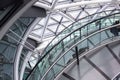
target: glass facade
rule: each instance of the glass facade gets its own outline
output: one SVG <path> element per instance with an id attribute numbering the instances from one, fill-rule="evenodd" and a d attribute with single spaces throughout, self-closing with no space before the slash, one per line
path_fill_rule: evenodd
<path id="1" fill-rule="evenodd" d="M 0 75 L 1 75 L 0 80 L 13 80 L 13 69 L 14 71 L 13 66 L 15 57 L 17 52 L 18 46 L 20 43 L 22 39 L 22 38 L 24 35 L 26 31 L 30 25 L 34 20 L 34 18 L 19 18 L 10 28 L 7 32 L 2 39 L 1 41 L 0 39 L 0 50 L 1 48 L 0 52 L 1 58 L 0 57 L 1 62 L 0 66 L 1 70 Z"/>

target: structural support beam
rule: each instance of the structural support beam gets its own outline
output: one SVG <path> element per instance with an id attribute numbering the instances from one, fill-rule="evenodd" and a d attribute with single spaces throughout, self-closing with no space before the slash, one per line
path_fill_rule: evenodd
<path id="1" fill-rule="evenodd" d="M 79 65 L 79 58 L 78 51 L 78 47 L 76 45 L 75 50 L 76 52 L 74 53 L 76 53 L 77 65 Z"/>
<path id="2" fill-rule="evenodd" d="M 94 46 L 96 45 L 88 38 L 87 40 Z"/>
<path id="3" fill-rule="evenodd" d="M 23 64 L 21 68 L 20 75 L 20 79 L 18 80 L 23 80 L 23 77 L 24 73 L 27 63 L 30 58 L 32 54 L 32 52 L 28 52 L 28 53 L 23 62 Z"/>
<path id="4" fill-rule="evenodd" d="M 109 5 L 107 4 L 104 6 L 96 12 L 96 13 L 104 11 Z M 92 20 L 97 19 L 95 18 L 99 15 L 97 14 L 93 16 Z"/>
<path id="5" fill-rule="evenodd" d="M 91 65 L 102 75 L 107 79 L 105 80 L 112 80 L 99 68 L 90 60 L 85 56 L 84 55 L 84 59 Z"/>
<path id="6" fill-rule="evenodd" d="M 29 35 L 29 38 L 33 39 L 40 43 L 41 41 L 40 42 L 40 37 L 35 35 L 34 33 L 33 33 Z"/>
<path id="7" fill-rule="evenodd" d="M 34 6 L 41 7 L 45 9 L 50 10 L 54 9 L 55 6 L 58 0 L 53 0 L 52 5 L 49 6 L 49 5 L 39 2 L 36 2 L 34 5 Z"/>
<path id="8" fill-rule="evenodd" d="M 41 7 L 45 9 L 50 10 L 51 8 L 52 7 L 45 4 L 38 2 L 37 1 L 34 5 L 34 6 Z"/>
<path id="9" fill-rule="evenodd" d="M 120 65 L 120 60 L 117 56 L 116 54 L 115 56 L 115 54 L 107 44 L 106 46 L 107 48 L 115 59 L 116 59 L 116 60 Z"/>
<path id="10" fill-rule="evenodd" d="M 57 13 L 61 15 L 64 17 L 73 22 L 75 22 L 75 19 L 64 13 L 60 11 L 60 12 Z"/>
<path id="11" fill-rule="evenodd" d="M 59 10 L 60 9 L 72 7 L 84 5 L 94 4 L 103 3 L 111 3 L 111 0 L 96 0 L 92 1 L 82 1 L 68 4 L 63 5 L 59 5 L 53 8 L 55 9 L 52 10 Z M 52 6 L 49 6 L 43 3 L 38 2 L 33 5 L 44 8 L 48 10 L 51 10 L 52 8 Z M 118 0 L 118 2 L 119 2 L 119 1 Z"/>
<path id="12" fill-rule="evenodd" d="M 50 18 L 51 13 L 49 13 L 47 17 L 46 16 L 45 25 L 41 35 L 41 42 L 42 42 L 44 35 L 45 31 L 47 28 L 48 23 Z"/>
<path id="13" fill-rule="evenodd" d="M 20 44 L 18 47 L 18 50 L 16 54 L 14 65 L 14 80 L 19 80 L 18 71 L 20 58 L 23 47 L 24 46 Z M 20 42 L 23 44 L 25 44 L 25 42 L 28 36 L 34 27 L 39 21 L 39 18 L 37 18 L 33 23 L 32 25 L 31 23 L 31 25 L 28 30 L 27 30 L 25 35 L 24 36 L 22 41 Z"/>
<path id="14" fill-rule="evenodd" d="M 51 7 L 51 9 L 54 9 L 58 1 L 59 0 L 53 0 Z"/>
<path id="15" fill-rule="evenodd" d="M 93 4 L 104 3 L 111 3 L 111 0 L 94 0 L 90 1 L 83 1 L 69 4 L 61 5 L 55 7 L 54 10 L 56 10 L 66 8 L 78 6 L 85 5 Z"/>
<path id="16" fill-rule="evenodd" d="M 70 80 L 76 80 L 74 78 L 69 75 L 65 73 L 61 74 Z"/>
<path id="17" fill-rule="evenodd" d="M 120 2 L 117 0 L 112 0 L 111 3 L 117 8 L 115 9 L 120 9 L 120 7 L 118 3 Z"/>

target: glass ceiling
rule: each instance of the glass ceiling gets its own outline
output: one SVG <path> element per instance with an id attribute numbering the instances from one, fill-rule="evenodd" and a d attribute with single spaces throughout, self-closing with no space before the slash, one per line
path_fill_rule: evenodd
<path id="1" fill-rule="evenodd" d="M 45 46 L 56 36 L 64 29 L 74 22 L 86 16 L 88 16 L 95 13 L 107 10 L 120 9 L 120 8 L 119 4 L 120 0 L 40 0 L 34 4 L 34 6 L 41 7 L 45 9 L 46 9 L 47 13 L 47 16 L 45 18 L 41 18 L 39 19 L 39 23 L 37 24 L 36 25 L 29 36 L 31 38 L 35 40 L 39 43 L 40 43 L 40 46 L 36 49 L 44 49 Z M 93 19 L 98 16 L 95 15 L 93 18 Z"/>

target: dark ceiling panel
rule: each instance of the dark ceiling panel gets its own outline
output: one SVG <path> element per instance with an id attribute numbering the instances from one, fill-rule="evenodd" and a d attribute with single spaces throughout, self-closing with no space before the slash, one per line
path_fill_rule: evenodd
<path id="1" fill-rule="evenodd" d="M 46 15 L 46 10 L 42 8 L 33 6 L 25 12 L 22 16 L 23 17 L 45 17 Z"/>
<path id="2" fill-rule="evenodd" d="M 22 2 L 24 0 L 0 0 L 0 9 L 6 8 L 7 7 L 13 4 L 18 2 Z"/>

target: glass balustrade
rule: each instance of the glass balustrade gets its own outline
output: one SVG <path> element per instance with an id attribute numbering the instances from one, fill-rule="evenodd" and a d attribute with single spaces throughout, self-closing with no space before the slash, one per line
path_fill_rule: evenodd
<path id="1" fill-rule="evenodd" d="M 65 52 L 73 45 L 77 42 L 83 39 L 93 33 L 100 30 L 105 28 L 111 26 L 115 21 L 120 19 L 120 15 L 119 13 L 115 13 L 117 14 L 114 14 L 104 17 L 101 18 L 93 21 L 72 32 L 67 36 L 62 39 L 52 50 L 47 53 L 47 56 L 43 57 L 45 58 L 41 60 L 35 69 L 31 74 L 32 74 L 31 76 L 31 78 L 34 73 L 36 74 L 36 73 L 39 75 L 35 75 L 40 77 L 43 76 L 53 63 Z M 109 35 L 107 31 L 104 32 L 96 35 L 97 36 L 101 34 L 103 34 L 103 36 L 101 37 L 96 38 L 92 37 L 89 40 L 88 38 L 89 42 L 87 40 L 80 44 L 82 45 L 78 46 L 81 48 L 86 48 L 84 47 L 89 48 L 85 45 L 89 44 L 89 46 L 93 47 L 95 47 L 93 46 L 97 44 L 94 42 L 99 42 L 105 38 L 105 40 L 107 36 L 108 37 L 112 36 L 112 34 Z M 75 52 L 75 50 L 73 47 L 72 50 L 68 53 L 71 53 L 66 55 L 67 56 L 64 56 L 63 60 L 60 61 L 61 64 L 58 64 L 62 66 L 63 64 L 67 64 L 65 63 L 69 61 L 68 55 L 69 57 L 70 55 L 71 59 L 73 54 L 72 52 Z M 57 73 L 57 70 L 52 69 L 53 73 L 54 73 L 55 70 Z M 67 39 L 70 42 L 66 42 Z M 108 35 L 104 35 L 104 33 L 106 34 Z M 63 67 L 58 67 L 61 68 Z M 50 75 L 52 75 L 51 73 Z M 35 78 L 37 78 L 36 76 Z M 32 79 L 34 79 L 33 77 Z"/>
<path id="2" fill-rule="evenodd" d="M 120 60 L 119 53 L 120 55 L 119 51 L 120 43 L 119 44 L 120 38 L 120 37 L 115 37 L 112 39 L 106 39 L 99 43 L 93 47 L 93 49 L 88 50 L 89 48 L 87 47 L 78 49 L 78 47 L 78 46 L 73 48 L 77 48 L 75 51 L 75 53 L 71 56 L 74 58 L 69 59 L 69 60 L 66 65 L 67 66 L 62 66 L 65 68 L 61 70 L 57 77 L 56 78 L 56 75 L 54 80 L 68 80 L 72 78 L 74 79 L 72 80 L 114 80 L 115 77 L 115 79 L 115 80 L 119 80 L 120 75 L 117 74 L 120 72 L 120 67 L 119 67 L 120 65 L 119 60 L 120 62 L 119 58 Z M 79 55 L 79 60 L 76 60 L 76 52 L 77 52 L 79 51 L 78 55 L 79 53 L 80 57 Z M 55 64 L 56 66 L 60 66 L 61 65 Z M 65 72 L 68 76 L 64 75 Z M 107 34 L 105 33 L 103 34 L 107 36 Z M 58 69 L 55 66 L 56 70 Z M 104 35 L 102 34 L 100 33 L 100 35 Z M 90 40 L 87 41 L 90 42 Z M 118 75 L 119 77 L 116 77 Z M 89 39 L 91 38 L 86 38 Z M 92 45 L 87 45 L 90 46 Z M 48 79 L 47 77 L 46 80 Z M 87 51 L 89 52 L 86 52 Z M 68 77 L 69 76 L 71 77 Z"/>
<path id="3" fill-rule="evenodd" d="M 75 49 L 77 46 L 78 50 L 79 53 L 78 54 L 79 56 L 84 54 L 86 52 L 90 50 L 91 50 L 97 46 L 99 46 L 106 43 L 107 42 L 113 40 L 114 38 L 112 40 L 113 35 L 114 36 L 111 32 L 110 30 L 113 28 L 109 27 L 107 28 L 101 29 L 92 34 L 91 34 L 88 36 L 78 41 L 76 42 L 78 43 L 73 43 L 73 45 L 68 49 L 64 52 L 64 54 L 59 55 L 59 56 L 54 62 L 50 59 L 49 59 L 45 62 L 48 63 L 50 66 L 50 63 L 53 63 L 50 68 L 48 69 L 46 69 L 47 73 L 45 73 L 44 77 L 41 77 L 42 80 L 54 80 L 55 77 L 67 66 L 75 59 L 76 59 L 76 55 L 75 57 L 76 54 Z M 39 65 L 35 71 L 34 73 L 35 73 L 37 69 L 37 74 L 38 72 L 38 68 L 40 72 L 41 70 L 41 69 L 40 65 Z M 48 68 L 46 64 L 42 71 L 45 70 L 46 67 Z M 39 75 L 35 75 L 33 76 L 37 76 Z M 39 78 L 35 79 L 36 80 Z M 120 34 L 119 35 L 120 37 Z"/>
<path id="4" fill-rule="evenodd" d="M 3 80 L 13 80 L 13 69 L 14 71 L 13 67 L 15 56 L 17 52 L 18 45 L 19 45 L 21 40 L 29 26 L 34 20 L 34 18 L 19 18 L 10 28 L 7 32 L 2 39 L 1 41 L 0 39 L 0 50 L 1 48 L 0 53 L 1 56 L 0 60 L 0 64 L 1 62 L 0 67 L 0 71 L 1 69 L 0 76 L 1 76 L 0 79 Z M 30 19 L 30 21 L 28 22 L 24 22 L 27 20 Z"/>
<path id="5" fill-rule="evenodd" d="M 119 10 L 112 10 L 112 11 L 110 10 L 109 11 L 103 11 L 103 12 L 96 13 L 88 16 L 89 16 L 85 17 L 77 21 L 77 22 L 75 22 L 68 27 L 66 28 L 60 34 L 58 34 L 58 36 L 54 38 L 53 40 L 47 45 L 47 47 L 45 48 L 44 53 L 42 55 L 44 55 L 47 54 L 58 42 L 61 41 L 63 38 L 71 32 L 74 31 L 75 29 L 82 27 L 83 25 L 87 24 L 88 22 L 91 22 L 92 20 L 94 20 L 94 17 L 95 17 L 95 19 L 101 18 L 100 17 L 103 17 L 109 15 L 110 14 L 116 13 L 119 12 Z M 69 42 L 69 40 L 66 40 L 66 43 Z M 96 22 L 96 24 L 99 24 L 99 21 L 98 22 Z M 72 36 L 71 37 L 72 38 Z M 96 16 L 96 17 L 95 16 Z M 94 25 L 94 24 L 93 25 Z M 92 27 L 92 26 L 91 26 Z M 94 26 L 93 26 L 94 27 Z M 77 35 L 77 34 L 76 34 Z M 78 34 L 79 35 L 79 34 Z M 70 38 L 69 38 L 70 39 Z"/>

